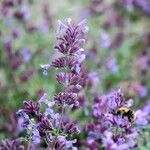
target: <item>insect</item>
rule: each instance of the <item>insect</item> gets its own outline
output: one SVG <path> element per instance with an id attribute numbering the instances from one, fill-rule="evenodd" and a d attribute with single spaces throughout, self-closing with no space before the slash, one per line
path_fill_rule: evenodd
<path id="1" fill-rule="evenodd" d="M 116 110 L 116 115 L 119 115 L 123 117 L 121 118 L 127 117 L 128 118 L 129 122 L 133 122 L 134 121 L 136 117 L 134 111 L 133 111 L 130 109 L 126 107 L 121 107 Z"/>

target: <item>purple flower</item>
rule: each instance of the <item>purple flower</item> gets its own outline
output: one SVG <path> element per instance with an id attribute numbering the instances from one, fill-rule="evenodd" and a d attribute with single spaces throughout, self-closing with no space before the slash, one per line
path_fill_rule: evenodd
<path id="1" fill-rule="evenodd" d="M 58 136 L 58 140 L 63 143 L 64 143 L 65 147 L 67 148 L 71 148 L 73 150 L 77 150 L 77 148 L 72 145 L 78 141 L 76 139 L 72 140 L 67 140 L 65 136 Z"/>
<path id="2" fill-rule="evenodd" d="M 50 102 L 52 101 L 48 100 L 48 96 L 47 93 L 44 93 L 42 97 L 40 98 L 39 102 L 40 104 L 43 103 L 45 104 L 50 108 L 54 106 L 55 102 Z"/>
<path id="3" fill-rule="evenodd" d="M 137 111 L 136 112 L 136 118 L 135 123 L 138 125 L 143 125 L 141 126 L 148 125 L 149 121 L 148 123 L 148 112 L 146 111 L 139 110 Z"/>
<path id="4" fill-rule="evenodd" d="M 150 14 L 150 10 L 149 7 L 150 9 L 149 4 L 149 0 L 142 0 L 144 1 L 137 0 L 133 0 L 135 1 L 134 4 L 134 5 L 139 7 L 145 14 L 149 16 Z"/>
<path id="5" fill-rule="evenodd" d="M 101 34 L 100 41 L 100 47 L 104 48 L 105 49 L 109 48 L 111 44 L 111 40 L 108 34 L 104 32 L 104 33 Z"/>
<path id="6" fill-rule="evenodd" d="M 65 24 L 60 21 L 59 22 L 59 26 L 56 32 L 56 35 L 59 41 L 59 45 L 58 43 L 55 47 L 60 53 L 67 54 L 71 56 L 74 56 L 79 63 L 80 63 L 85 59 L 85 55 L 81 53 L 85 50 L 82 47 L 81 49 L 81 45 L 85 39 L 84 38 L 84 34 L 87 33 L 88 29 L 86 28 L 88 28 L 85 24 L 85 20 L 81 21 L 78 25 L 75 25 L 71 24 L 71 20 L 69 18 L 66 24 Z M 65 28 L 65 34 L 61 37 L 62 32 Z M 80 55 L 80 59 L 78 58 Z"/>
<path id="7" fill-rule="evenodd" d="M 137 84 L 138 85 L 135 85 L 136 90 L 140 97 L 145 97 L 147 95 L 148 91 L 148 90 L 146 86 Z"/>
<path id="8" fill-rule="evenodd" d="M 21 50 L 21 54 L 25 63 L 29 62 L 30 61 L 32 56 L 31 55 L 30 49 L 28 48 L 24 48 Z"/>
<path id="9" fill-rule="evenodd" d="M 39 132 L 40 136 L 45 136 L 47 131 L 52 129 L 52 124 L 48 119 L 48 118 L 41 117 L 43 118 L 41 119 L 37 128 Z"/>
<path id="10" fill-rule="evenodd" d="M 38 129 L 33 129 L 32 134 L 32 139 L 34 144 L 39 144 L 41 141 L 40 137 L 41 139 Z"/>
<path id="11" fill-rule="evenodd" d="M 40 65 L 43 70 L 44 68 L 43 73 L 43 75 L 47 76 L 48 74 L 48 69 L 50 68 L 50 64 L 43 64 L 45 65 L 42 64 Z"/>
<path id="12" fill-rule="evenodd" d="M 108 58 L 108 59 L 106 63 L 106 69 L 107 69 L 113 73 L 114 73 L 118 72 L 118 68 L 117 61 L 115 58 Z"/>
<path id="13" fill-rule="evenodd" d="M 61 57 L 57 59 L 56 59 L 53 61 L 51 66 L 55 68 L 62 68 L 69 67 L 67 68 L 72 69 L 77 63 L 76 59 L 72 58 Z"/>
<path id="14" fill-rule="evenodd" d="M 28 128 L 27 132 L 29 132 L 29 135 L 32 137 L 29 137 L 33 140 L 31 141 L 36 145 L 38 145 L 40 143 L 41 139 L 40 132 L 39 134 L 38 126 L 36 124 L 32 123 L 31 122 L 28 126 Z"/>
<path id="15" fill-rule="evenodd" d="M 78 99 L 79 100 L 78 94 L 81 90 L 85 83 L 85 78 L 87 77 L 85 69 L 82 65 L 85 58 L 84 50 L 82 47 L 83 42 L 85 42 L 85 33 L 89 30 L 85 24 L 85 20 L 76 25 L 71 23 L 69 18 L 66 24 L 59 21 L 59 27 L 57 31 L 57 37 L 58 43 L 55 47 L 62 55 L 62 56 L 52 61 L 51 64 L 47 64 L 41 65 L 41 68 L 44 69 L 44 74 L 47 75 L 48 69 L 52 67 L 57 69 L 61 67 L 61 72 L 57 72 L 56 78 L 63 88 L 61 92 L 55 95 L 53 101 L 49 101 L 46 93 L 40 98 L 38 102 L 34 102 L 31 100 L 24 102 L 24 106 L 22 110 L 18 113 L 24 117 L 27 117 L 28 121 L 26 128 L 28 136 L 31 138 L 33 143 L 36 144 L 40 143 L 41 140 L 45 139 L 48 141 L 47 145 L 50 149 L 55 147 L 58 150 L 66 149 L 70 149 L 76 150 L 76 147 L 73 146 L 74 143 L 76 143 L 76 139 L 71 141 L 70 138 L 73 134 L 77 134 L 80 132 L 75 121 L 71 121 L 66 114 L 66 109 L 76 107 L 76 109 L 79 105 Z M 46 106 L 41 108 L 42 104 Z M 10 49 L 12 47 L 7 47 Z"/>
<path id="16" fill-rule="evenodd" d="M 78 104 L 77 98 L 77 94 L 73 93 L 66 93 L 62 92 L 58 94 L 54 97 L 54 100 L 59 106 L 68 105 L 72 107 L 74 106 L 78 106 L 79 102 Z"/>
<path id="17" fill-rule="evenodd" d="M 29 115 L 33 116 L 37 116 L 39 114 L 40 108 L 40 104 L 38 102 L 34 102 L 30 100 L 29 101 L 25 101 L 24 104 L 24 110 L 23 108 L 24 112 L 25 112 Z"/>
<path id="18" fill-rule="evenodd" d="M 80 131 L 74 122 L 67 122 L 69 123 L 62 122 L 61 126 L 62 130 L 66 132 L 67 133 L 71 134 L 74 133 L 79 134 L 80 132 Z"/>
<path id="19" fill-rule="evenodd" d="M 66 85 L 70 84 L 68 85 L 76 85 L 80 83 L 81 77 L 80 76 L 73 73 L 67 73 L 61 72 L 57 74 L 56 78 L 58 82 L 62 84 Z"/>
<path id="20" fill-rule="evenodd" d="M 21 119 L 20 122 L 17 122 L 22 124 L 17 124 L 21 127 L 26 128 L 28 126 L 29 122 L 29 117 L 23 109 L 21 109 L 16 113 L 19 118 Z"/>
<path id="21" fill-rule="evenodd" d="M 12 149 L 16 149 L 16 141 L 12 141 L 6 140 L 7 141 L 2 141 L 0 144 L 0 148 L 3 150 L 7 149 L 6 150 Z"/>
<path id="22" fill-rule="evenodd" d="M 121 116 L 117 116 L 115 112 L 118 108 L 123 107 L 129 107 L 133 104 L 133 100 L 129 99 L 127 102 L 123 94 L 119 88 L 119 90 L 106 95 L 100 97 L 96 96 L 93 107 L 93 113 L 94 121 L 87 125 L 86 128 L 86 132 L 87 130 L 89 135 L 88 137 L 93 139 L 95 140 L 95 144 L 94 145 L 98 144 L 102 144 L 103 145 L 105 149 L 112 149 L 116 150 L 123 149 L 125 150 L 131 148 L 136 147 L 137 145 L 138 132 L 136 126 L 135 128 L 131 125 L 137 122 L 130 123 L 132 122 L 129 122 L 128 118 L 122 118 Z"/>
<path id="23" fill-rule="evenodd" d="M 24 146 L 19 143 L 19 141 L 15 140 L 3 140 L 1 141 L 0 142 L 0 149 L 3 150 L 24 150 Z"/>

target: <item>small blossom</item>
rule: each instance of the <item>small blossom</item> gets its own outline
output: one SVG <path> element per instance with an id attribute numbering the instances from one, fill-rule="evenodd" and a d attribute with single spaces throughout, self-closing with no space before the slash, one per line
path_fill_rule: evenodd
<path id="1" fill-rule="evenodd" d="M 43 103 L 47 105 L 47 106 L 51 108 L 52 107 L 54 106 L 55 102 L 50 102 L 52 101 L 48 100 L 47 95 L 48 97 L 47 93 L 44 93 L 42 97 L 40 98 L 39 103 Z"/>
<path id="2" fill-rule="evenodd" d="M 25 63 L 29 62 L 30 61 L 32 56 L 31 55 L 29 48 L 24 48 L 21 50 L 21 54 Z"/>
<path id="3" fill-rule="evenodd" d="M 34 102 L 30 100 L 29 101 L 25 101 L 24 104 L 24 109 L 23 110 L 28 114 L 32 116 L 35 116 L 39 114 L 40 106 L 41 105 L 37 102 Z"/>
<path id="4" fill-rule="evenodd" d="M 100 41 L 100 46 L 105 49 L 109 48 L 111 44 L 111 40 L 108 34 L 104 32 L 104 33 L 101 34 Z"/>
<path id="5" fill-rule="evenodd" d="M 64 104 L 71 105 L 72 105 L 72 104 L 76 106 L 77 104 L 78 106 L 77 95 L 78 94 L 72 93 L 60 93 L 54 97 L 54 101 L 60 106 Z"/>
<path id="6" fill-rule="evenodd" d="M 65 136 L 58 136 L 58 139 L 59 141 L 64 143 L 66 148 L 71 148 L 73 150 L 77 150 L 77 148 L 72 145 L 78 141 L 76 139 L 72 140 L 69 141 L 68 139 L 67 141 Z"/>
<path id="7" fill-rule="evenodd" d="M 40 137 L 40 135 L 38 129 L 34 128 L 36 129 L 33 129 L 32 134 L 32 139 L 34 144 L 39 144 L 41 140 Z"/>
<path id="8" fill-rule="evenodd" d="M 79 64 L 76 64 L 75 66 L 75 70 L 77 74 L 79 74 L 81 70 L 81 68 Z"/>
<path id="9" fill-rule="evenodd" d="M 70 122 L 68 123 L 62 123 L 61 126 L 63 130 L 67 133 L 71 133 L 69 134 L 73 133 L 77 133 L 76 134 L 80 133 L 80 131 L 77 126 L 76 126 L 74 122 Z"/>
<path id="10" fill-rule="evenodd" d="M 20 126 L 24 128 L 26 128 L 29 123 L 29 117 L 26 112 L 22 109 L 20 109 L 17 113 L 16 111 L 17 116 L 21 119 L 20 122 L 21 120 L 20 124 L 21 122 Z M 19 124 L 18 123 L 18 125 L 19 125 Z"/>
<path id="11" fill-rule="evenodd" d="M 0 149 L 3 150 L 24 150 L 24 146 L 17 142 L 19 141 L 15 140 L 3 140 L 1 141 L 0 142 Z"/>

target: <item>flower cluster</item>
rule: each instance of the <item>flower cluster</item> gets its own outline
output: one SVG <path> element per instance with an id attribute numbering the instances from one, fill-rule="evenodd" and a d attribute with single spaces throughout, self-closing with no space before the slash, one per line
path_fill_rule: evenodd
<path id="1" fill-rule="evenodd" d="M 106 150 L 111 149 L 120 150 L 118 149 L 125 150 L 137 147 L 137 143 L 138 131 L 134 126 L 133 128 L 133 123 L 128 120 L 128 118 L 122 118 L 122 116 L 120 116 L 116 115 L 116 110 L 119 108 L 124 107 L 128 108 L 132 106 L 133 101 L 131 100 L 126 101 L 124 96 L 122 92 L 119 90 L 117 91 L 112 93 L 108 95 L 101 97 L 96 97 L 94 101 L 93 110 L 93 112 L 94 122 L 90 123 L 86 126 L 86 130 L 89 134 L 87 138 L 87 144 L 90 149 L 96 149 L 104 147 Z"/>
<path id="2" fill-rule="evenodd" d="M 43 67 L 45 72 L 50 68 L 61 68 L 61 71 L 57 73 L 56 77 L 57 81 L 61 84 L 63 91 L 62 91 L 55 95 L 53 101 L 48 100 L 48 97 L 46 93 L 36 102 L 34 102 L 31 100 L 25 101 L 23 109 L 19 110 L 16 114 L 22 119 L 21 123 L 21 127 L 27 131 L 29 143 L 35 145 L 39 144 L 43 142 L 47 145 L 47 148 L 61 150 L 70 148 L 75 150 L 77 148 L 72 145 L 78 141 L 75 139 L 71 139 L 71 135 L 80 133 L 80 131 L 77 126 L 75 121 L 70 120 L 69 116 L 66 114 L 67 108 L 71 108 L 79 106 L 78 98 L 79 100 L 78 94 L 81 90 L 83 85 L 83 81 L 82 64 L 85 57 L 84 50 L 81 46 L 85 41 L 85 34 L 88 29 L 85 24 L 85 20 L 76 25 L 72 24 L 69 18 L 65 24 L 60 21 L 59 22 L 58 30 L 56 32 L 58 43 L 55 47 L 62 55 L 60 58 L 53 60 L 51 64 L 41 65 L 42 69 Z M 43 105 L 44 103 L 45 108 L 42 112 Z"/>
<path id="3" fill-rule="evenodd" d="M 3 150 L 24 150 L 24 146 L 20 144 L 19 140 L 4 140 L 0 142 L 0 149 Z"/>
<path id="4" fill-rule="evenodd" d="M 64 142 L 69 142 L 65 137 L 68 135 L 66 134 L 74 134 L 79 132 L 78 128 L 76 127 L 75 123 L 66 121 L 61 118 L 60 114 L 54 112 L 54 108 L 53 108 L 55 103 L 48 100 L 47 98 L 47 94 L 45 93 L 38 102 L 34 102 L 30 100 L 24 102 L 24 106 L 23 109 L 19 110 L 17 113 L 18 116 L 21 120 L 22 118 L 21 127 L 24 129 L 26 129 L 28 136 L 29 139 L 28 140 L 32 141 L 32 143 L 36 145 L 43 142 L 45 140 L 47 145 L 50 148 L 55 147 L 59 144 L 65 144 Z M 44 103 L 45 106 L 46 105 L 44 112 L 41 112 L 40 110 Z M 64 138 L 63 143 L 62 142 L 62 140 L 58 141 L 60 136 L 64 137 Z M 56 145 L 52 145 L 56 142 L 57 142 L 57 144 Z M 71 140 L 70 143 L 71 145 Z"/>
<path id="5" fill-rule="evenodd" d="M 149 0 L 142 0 L 144 1 L 136 0 L 123 0 L 115 2 L 117 3 L 117 5 L 126 7 L 129 12 L 130 10 L 130 12 L 136 9 L 140 10 L 142 13 L 148 16 L 150 16 L 150 10 L 149 12 L 150 8 L 150 5 Z"/>
<path id="6" fill-rule="evenodd" d="M 76 106 L 79 104 L 77 100 L 78 99 L 77 95 L 81 90 L 83 85 L 82 84 L 83 77 L 82 68 L 82 62 L 84 61 L 85 57 L 84 50 L 82 46 L 85 42 L 85 35 L 88 31 L 88 27 L 86 25 L 86 21 L 84 20 L 79 23 L 80 24 L 75 25 L 71 23 L 71 19 L 69 18 L 66 23 L 64 23 L 60 21 L 58 21 L 58 28 L 56 31 L 56 35 L 58 42 L 58 44 L 54 47 L 61 53 L 60 57 L 53 60 L 51 64 L 41 65 L 45 72 L 49 67 L 57 68 L 55 69 L 61 69 L 61 71 L 57 73 L 56 78 L 57 81 L 64 87 L 64 91 L 61 91 L 59 94 L 55 95 L 54 100 L 60 107 L 64 106 L 68 106 L 67 105 L 71 107 Z"/>

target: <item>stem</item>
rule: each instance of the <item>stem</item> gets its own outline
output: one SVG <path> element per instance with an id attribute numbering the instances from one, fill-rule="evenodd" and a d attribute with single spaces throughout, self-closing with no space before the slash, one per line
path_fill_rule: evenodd
<path id="1" fill-rule="evenodd" d="M 30 150 L 31 142 L 31 140 L 29 140 L 27 150 Z"/>

